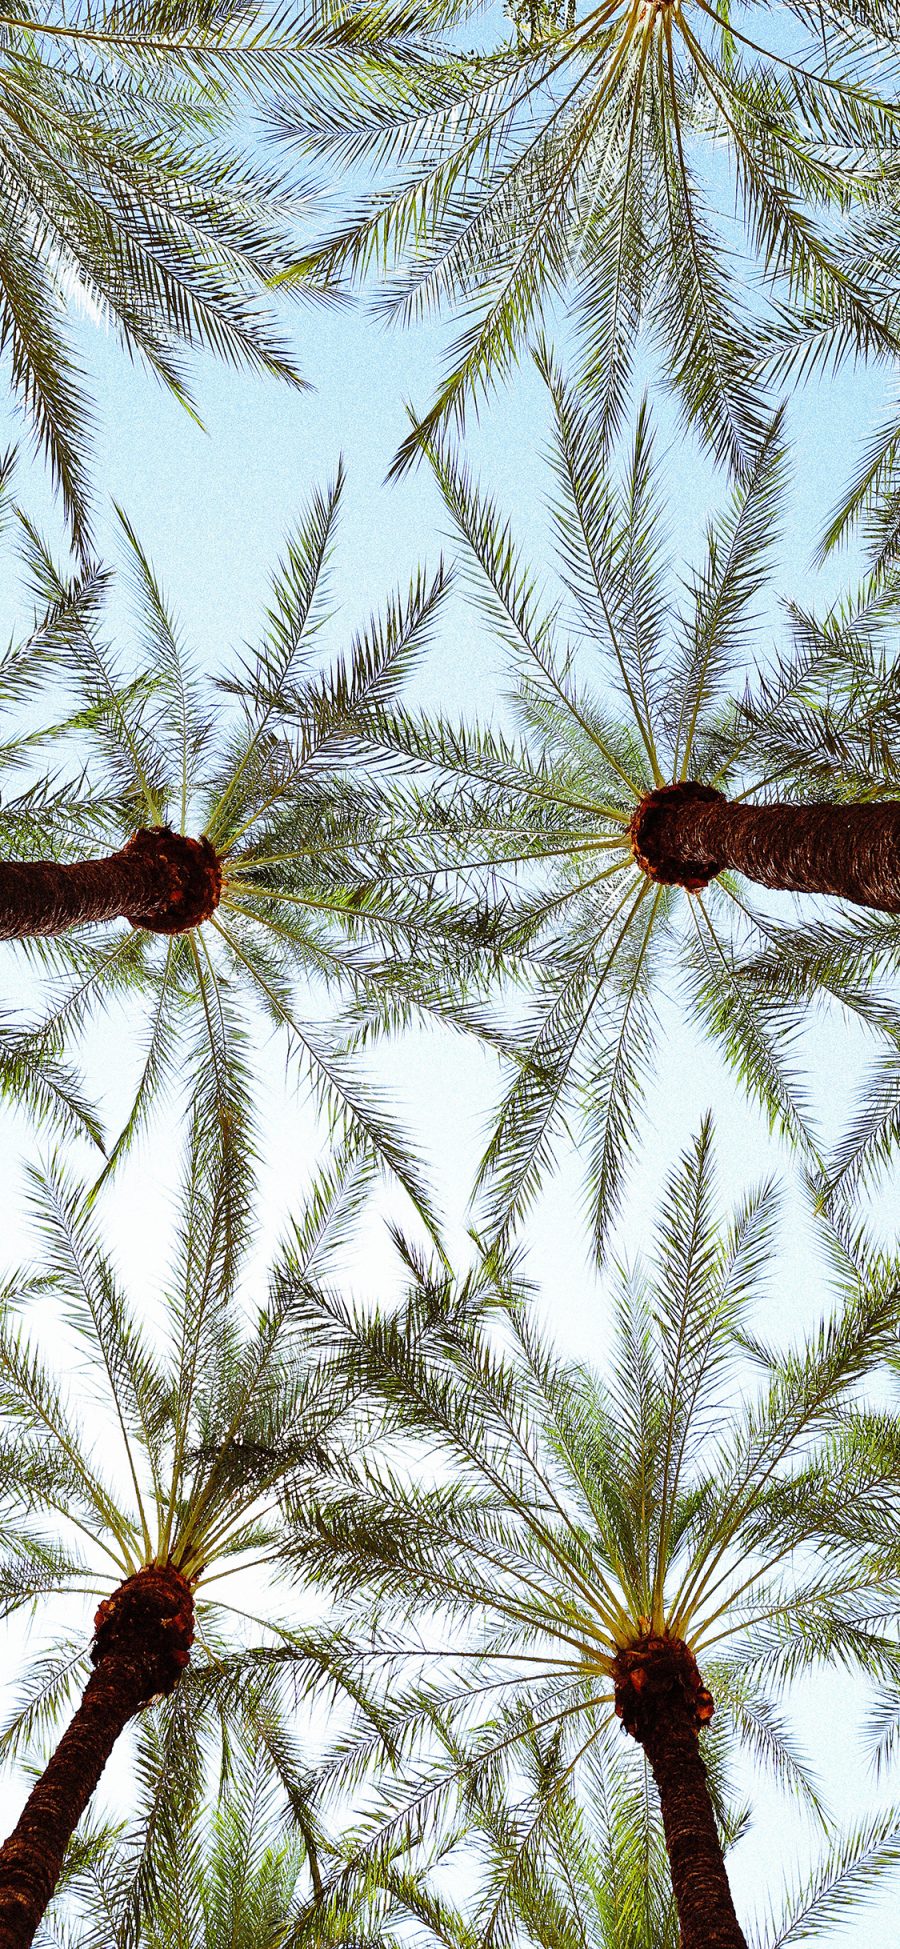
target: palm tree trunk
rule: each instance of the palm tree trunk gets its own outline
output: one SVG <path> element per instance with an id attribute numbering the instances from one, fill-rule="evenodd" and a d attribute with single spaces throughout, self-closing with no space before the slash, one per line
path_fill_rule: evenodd
<path id="1" fill-rule="evenodd" d="M 128 1580 L 98 1609 L 92 1657 L 95 1666 L 74 1716 L 44 1772 L 32 1790 L 16 1828 L 0 1849 L 0 1949 L 28 1949 L 58 1881 L 66 1848 L 121 1732 L 135 1713 L 155 1695 L 171 1691 L 188 1661 L 194 1619 L 191 1589 L 172 1565 L 149 1567 Z"/>
<path id="2" fill-rule="evenodd" d="M 724 869 L 733 869 L 766 888 L 836 896 L 884 912 L 900 912 L 900 802 L 796 805 L 732 803 L 711 788 L 688 781 L 650 793 L 638 807 L 631 821 L 632 850 L 649 877 L 697 891 Z"/>
<path id="3" fill-rule="evenodd" d="M 58 934 L 76 926 L 124 917 L 134 926 L 165 933 L 182 932 L 210 916 L 221 894 L 221 867 L 213 847 L 205 837 L 197 841 L 162 827 L 138 830 L 121 850 L 108 856 L 67 865 L 51 861 L 20 862 L 0 861 L 0 939 Z"/>
<path id="4" fill-rule="evenodd" d="M 617 1655 L 613 1670 L 617 1716 L 644 1749 L 658 1790 L 683 1949 L 748 1949 L 733 1904 L 698 1736 L 699 1727 L 712 1716 L 712 1705 L 689 1647 L 680 1640 L 651 1634 Z"/>
<path id="5" fill-rule="evenodd" d="M 642 1741 L 658 1789 L 683 1949 L 746 1949 L 746 1941 L 735 1913 L 696 1729 L 683 1706 L 661 1711 L 652 1732 Z"/>

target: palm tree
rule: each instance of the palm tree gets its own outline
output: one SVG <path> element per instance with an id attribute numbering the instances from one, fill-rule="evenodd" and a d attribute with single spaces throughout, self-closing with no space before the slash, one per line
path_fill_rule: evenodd
<path id="1" fill-rule="evenodd" d="M 443 4 L 401 19 L 380 60 L 369 49 L 324 91 L 307 85 L 296 108 L 279 107 L 277 131 L 304 154 L 320 155 L 330 169 L 364 170 L 376 183 L 335 230 L 305 253 L 294 272 L 342 283 L 397 268 L 378 304 L 387 315 L 405 322 L 444 305 L 461 307 L 466 320 L 435 401 L 399 451 L 398 466 L 510 368 L 561 294 L 571 288 L 586 375 L 597 389 L 600 438 L 620 425 L 642 323 L 646 323 L 669 385 L 717 455 L 736 468 L 749 464 L 765 413 L 755 376 L 763 359 L 779 384 L 849 351 L 892 356 L 897 342 L 896 158 L 898 47 L 894 22 L 882 6 L 837 0 L 818 10 L 794 0 L 773 20 L 765 7 L 747 7 L 739 20 L 713 0 L 604 0 L 583 10 L 561 0 L 512 0 L 515 43 L 461 53 L 457 25 L 473 8 Z M 745 264 L 736 264 L 731 216 L 735 203 L 744 219 Z M 365 23 L 369 8 L 348 3 L 338 19 Z"/>
<path id="2" fill-rule="evenodd" d="M 543 367 L 555 408 L 555 523 L 560 589 L 544 595 L 507 522 L 451 452 L 435 450 L 434 465 L 475 580 L 475 597 L 512 660 L 515 736 L 439 714 L 383 713 L 378 739 L 425 784 L 399 793 L 393 845 L 400 883 L 481 891 L 531 998 L 524 1021 L 497 1033 L 513 1073 L 481 1169 L 489 1223 L 502 1229 L 534 1197 L 569 1105 L 582 1107 L 589 1197 L 599 1242 L 616 1207 L 644 1084 L 653 1072 L 657 994 L 674 989 L 775 1125 L 803 1150 L 811 1168 L 820 1163 L 791 1049 L 806 1001 L 830 997 L 895 1037 L 896 1019 L 861 964 L 872 939 L 895 940 L 900 896 L 900 805 L 896 759 L 898 684 L 888 647 L 898 587 L 866 588 L 819 620 L 796 604 L 785 604 L 790 647 L 747 674 L 778 514 L 785 459 L 780 418 L 773 423 L 753 470 L 709 529 L 705 560 L 670 591 L 662 536 L 668 477 L 660 470 L 648 412 L 641 410 L 623 483 L 601 457 L 592 410 L 545 356 Z M 792 955 L 793 931 L 756 890 L 781 888 L 845 898 L 883 910 L 868 931 L 863 915 L 813 921 L 802 965 Z"/>
<path id="3" fill-rule="evenodd" d="M 143 1059 L 135 1099 L 109 1163 L 121 1157 L 166 1086 L 188 1082 L 211 1125 L 246 1167 L 253 1150 L 244 1141 L 253 1118 L 248 1053 L 254 1006 L 283 1034 L 290 1055 L 327 1108 L 393 1169 L 418 1201 L 428 1204 L 415 1164 L 380 1100 L 346 1058 L 332 996 L 398 1011 L 404 995 L 427 990 L 429 939 L 434 949 L 434 991 L 451 942 L 466 931 L 439 903 L 387 895 L 374 878 L 372 834 L 383 804 L 369 757 L 357 763 L 368 718 L 393 698 L 416 647 L 426 639 L 446 589 L 446 575 L 420 576 L 326 669 L 316 653 L 342 487 L 342 474 L 312 501 L 291 538 L 274 579 L 263 637 L 256 651 L 204 678 L 184 647 L 154 572 L 126 522 L 125 537 L 139 613 L 140 655 L 130 663 L 108 652 L 97 615 L 70 641 L 64 685 L 90 726 L 84 765 L 54 815 L 44 806 L 25 859 L 0 866 L 0 902 L 6 927 L 55 973 L 52 1003 L 27 1037 L 29 1048 L 55 1058 L 92 1012 L 125 993 L 137 1021 Z M 328 1028 L 306 1021 L 294 1001 L 298 977 L 329 1003 Z M 50 560 L 30 538 L 51 599 L 64 592 Z M 95 923 L 123 914 L 129 926 L 101 929 Z M 66 808 L 74 797 L 81 807 L 74 827 Z M 84 860 L 101 841 L 106 857 Z"/>
<path id="4" fill-rule="evenodd" d="M 8 357 L 12 388 L 51 464 L 78 546 L 90 546 L 86 467 L 92 417 L 65 312 L 80 300 L 188 406 L 191 401 L 183 353 L 199 347 L 233 363 L 301 384 L 295 362 L 266 302 L 266 286 L 287 262 L 292 205 L 270 169 L 228 144 L 227 125 L 264 93 L 286 85 L 300 43 L 316 40 L 315 27 L 292 22 L 262 5 L 209 7 L 204 0 L 188 0 L 176 10 L 155 0 L 128 8 L 29 4 L 3 16 L 0 58 L 0 140 L 4 162 L 0 267 L 0 336 Z"/>
<path id="5" fill-rule="evenodd" d="M 30 1943 L 61 1870 L 66 1847 L 122 1731 L 141 1713 L 135 1770 L 139 1823 L 130 1850 L 128 1896 L 133 1907 L 168 1869 L 171 1836 L 183 1798 L 205 1780 L 211 1740 L 255 1753 L 303 1823 L 299 1757 L 290 1719 L 298 1694 L 325 1676 L 314 1638 L 282 1622 L 279 1582 L 286 1509 L 295 1495 L 310 1503 L 340 1445 L 347 1395 L 339 1374 L 325 1372 L 297 1329 L 297 1303 L 326 1272 L 358 1209 L 367 1174 L 344 1157 L 320 1174 L 272 1269 L 266 1302 L 248 1319 L 237 1285 L 239 1265 L 221 1217 L 234 1195 L 225 1182 L 229 1165 L 193 1126 L 176 1247 L 161 1312 L 128 1304 L 84 1200 L 58 1167 L 31 1176 L 47 1253 L 43 1269 L 5 1282 L 0 1337 L 3 1541 L 0 1581 L 4 1614 L 38 1606 L 49 1621 L 53 1596 L 67 1596 L 66 1631 L 49 1657 L 34 1662 L 1 1742 L 7 1755 L 47 1734 L 80 1684 L 83 1696 L 0 1852 L 0 1941 L 5 1949 Z M 38 1346 L 41 1297 L 62 1310 L 80 1361 L 77 1406 Z M 72 1621 L 86 1596 L 97 1605 L 92 1636 Z"/>
<path id="6" fill-rule="evenodd" d="M 615 1765 L 617 1720 L 644 1751 L 656 1784 L 684 1949 L 738 1949 L 746 1942 L 733 1908 L 703 1755 L 713 1710 L 798 1792 L 816 1794 L 769 1689 L 833 1655 L 875 1677 L 893 1670 L 896 1572 L 880 1576 L 839 1538 L 850 1495 L 861 1527 L 870 1483 L 823 1440 L 873 1362 L 894 1345 L 900 1300 L 897 1262 L 871 1260 L 864 1272 L 829 1233 L 840 1288 L 835 1307 L 807 1342 L 775 1349 L 750 1331 L 746 1310 L 770 1254 L 772 1185 L 746 1200 L 727 1229 L 715 1219 L 710 1130 L 706 1124 L 665 1185 L 653 1267 L 640 1264 L 619 1276 L 608 1378 L 561 1359 L 542 1339 L 519 1273 L 498 1261 L 454 1285 L 442 1267 L 419 1267 L 401 1312 L 364 1316 L 336 1303 L 327 1307 L 337 1362 L 371 1418 L 383 1401 L 386 1425 L 341 1485 L 326 1485 L 313 1513 L 295 1507 L 290 1552 L 298 1571 L 331 1586 L 361 1626 L 360 1657 L 387 1666 L 382 1713 L 340 1748 L 319 1782 L 340 1796 L 375 1766 L 385 1783 L 350 1864 L 332 1882 L 338 1914 L 354 1872 L 373 1874 L 446 1820 L 453 1832 L 480 1788 L 517 1778 L 523 1747 L 558 1736 L 559 1751 L 478 1932 L 483 1949 L 506 1939 L 516 1878 L 550 1841 L 558 1788 L 587 1792 L 585 1767 Z M 879 1499 L 896 1503 L 896 1481 L 878 1480 Z"/>

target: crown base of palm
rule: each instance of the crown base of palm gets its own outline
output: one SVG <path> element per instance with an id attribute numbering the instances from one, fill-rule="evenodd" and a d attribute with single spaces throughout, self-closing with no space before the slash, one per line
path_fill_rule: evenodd
<path id="1" fill-rule="evenodd" d="M 133 926 L 167 934 L 186 932 L 206 921 L 218 907 L 222 895 L 223 877 L 221 860 L 210 840 L 204 835 L 197 839 L 165 827 L 139 829 L 123 850 L 123 855 L 154 870 L 159 879 L 159 901 L 144 913 L 130 912 L 126 916 Z"/>
<path id="2" fill-rule="evenodd" d="M 147 1565 L 121 1583 L 108 1599 L 102 1600 L 94 1619 L 95 1633 L 90 1657 L 95 1668 L 106 1658 L 126 1657 L 144 1665 L 148 1690 L 146 1701 L 171 1692 L 189 1661 L 194 1634 L 194 1606 L 192 1585 L 172 1562 Z"/>
<path id="3" fill-rule="evenodd" d="M 723 801 L 723 795 L 711 787 L 692 781 L 680 781 L 657 789 L 641 799 L 629 823 L 629 834 L 632 856 L 648 878 L 659 883 L 679 886 L 691 892 L 702 891 L 721 870 L 721 863 L 708 858 L 690 859 L 680 839 L 686 816 L 697 806 Z"/>
<path id="4" fill-rule="evenodd" d="M 702 1679 L 694 1653 L 683 1639 L 671 1636 L 666 1628 L 661 1634 L 650 1629 L 632 1644 L 620 1648 L 612 1665 L 615 1711 L 625 1730 L 644 1746 L 661 1712 L 677 1702 L 696 1731 L 713 1717 L 714 1702 Z"/>

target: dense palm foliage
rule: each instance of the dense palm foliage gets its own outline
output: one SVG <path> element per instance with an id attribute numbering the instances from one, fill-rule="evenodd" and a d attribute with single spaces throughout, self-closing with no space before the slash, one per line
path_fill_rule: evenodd
<path id="1" fill-rule="evenodd" d="M 318 1676 L 316 1639 L 286 1622 L 285 1516 L 295 1497 L 311 1508 L 331 1452 L 337 1458 L 348 1397 L 336 1370 L 323 1371 L 297 1330 L 306 1298 L 340 1250 L 365 1188 L 365 1174 L 342 1158 L 320 1174 L 274 1265 L 265 1302 L 249 1317 L 223 1212 L 232 1200 L 220 1152 L 209 1153 L 199 1127 L 194 1131 L 174 1251 L 163 1294 L 128 1302 L 82 1198 L 58 1168 L 32 1179 L 45 1256 L 37 1269 L 5 1280 L 0 1344 L 3 1546 L 0 1574 L 4 1615 L 40 1603 L 45 1635 L 61 1593 L 68 1599 L 54 1649 L 30 1663 L 1 1739 L 6 1756 L 40 1748 L 90 1671 L 87 1614 L 124 1580 L 153 1564 L 174 1569 L 195 1594 L 195 1643 L 173 1694 L 142 1715 L 136 1738 L 134 1815 L 120 1917 L 124 1927 L 165 1880 L 183 1813 L 205 1785 L 210 1752 L 250 1753 L 304 1827 L 298 1746 L 291 1713 Z M 48 1325 L 63 1348 L 73 1334 L 78 1386 L 74 1390 L 40 1346 Z"/>
<path id="2" fill-rule="evenodd" d="M 414 650 L 426 640 L 446 585 L 445 575 L 421 576 L 328 665 L 319 654 L 318 635 L 328 611 L 328 573 L 341 492 L 341 476 L 313 500 L 289 541 L 274 579 L 261 640 L 253 650 L 205 678 L 183 643 L 156 577 L 131 530 L 124 529 L 140 632 L 136 655 L 112 654 L 104 640 L 103 617 L 95 606 L 68 635 L 64 683 L 85 724 L 82 769 L 55 788 L 38 784 L 24 794 L 18 825 L 3 828 L 19 857 L 77 859 L 121 845 L 139 825 L 209 836 L 223 869 L 222 899 L 206 924 L 164 937 L 118 922 L 4 950 L 39 956 L 54 978 L 50 1002 L 24 1042 L 34 1059 L 54 1057 L 102 1007 L 124 997 L 142 1061 L 132 1109 L 112 1153 L 113 1163 L 141 1129 L 152 1105 L 167 1090 L 186 1091 L 247 1178 L 254 1120 L 253 1020 L 281 1033 L 292 1062 L 326 1108 L 401 1177 L 415 1199 L 427 1202 L 415 1162 L 375 1089 L 347 1059 L 334 1013 L 335 994 L 377 1010 L 414 990 L 427 1001 L 430 981 L 440 991 L 439 970 L 427 971 L 428 943 L 444 957 L 455 933 L 462 943 L 469 924 L 432 902 L 378 890 L 370 841 L 382 804 L 369 759 L 360 763 L 362 735 L 373 712 L 395 699 Z M 48 600 L 65 606 L 73 598 L 44 555 L 37 556 Z"/>
<path id="3" fill-rule="evenodd" d="M 559 1782 L 537 1846 L 530 1833 L 534 1811 L 527 1792 L 544 1790 L 559 1761 L 559 1734 L 523 1736 L 518 1749 L 518 1796 L 506 1797 L 482 1777 L 470 1790 L 457 1834 L 444 1834 L 428 1860 L 425 1848 L 382 1861 L 364 1892 L 349 1891 L 345 1906 L 334 1902 L 326 1938 L 361 1949 L 401 1949 L 411 1939 L 426 1949 L 475 1949 L 492 1917 L 497 1889 L 509 1881 L 513 1865 L 510 1921 L 530 1949 L 678 1949 L 678 1929 L 661 1825 L 645 1763 L 637 1753 L 620 1754 L 612 1770 L 585 1759 L 586 1794 L 577 1799 L 569 1782 Z M 352 1860 L 355 1843 L 352 1833 L 344 1839 L 341 1853 Z M 725 1818 L 725 1835 L 737 1834 L 742 1821 Z M 326 1928 L 313 1910 L 306 1934 Z M 454 1894 L 457 1881 L 467 1884 L 463 1900 Z"/>
<path id="4" fill-rule="evenodd" d="M 459 305 L 467 319 L 437 399 L 401 453 L 408 458 L 423 430 L 431 434 L 510 367 L 562 291 L 572 290 L 587 382 L 596 387 L 601 438 L 620 423 L 642 321 L 650 323 L 663 376 L 719 457 L 738 468 L 748 463 L 761 434 L 760 363 L 780 382 L 853 351 L 892 355 L 897 341 L 896 157 L 898 73 L 896 27 L 878 4 L 810 6 L 719 8 L 710 0 L 607 0 L 585 9 L 540 1 L 513 6 L 514 42 L 463 53 L 455 27 L 475 9 L 434 5 L 397 22 L 395 47 L 337 73 L 323 90 L 319 74 L 277 118 L 286 137 L 335 168 L 374 172 L 377 184 L 301 262 L 337 282 L 398 267 L 382 302 L 389 314 L 408 322 L 434 306 Z M 725 215 L 735 201 L 745 221 L 744 253 L 733 267 L 734 226 Z M 365 23 L 369 8 L 348 3 L 338 18 Z"/>
<path id="5" fill-rule="evenodd" d="M 124 1820 L 87 1825 L 72 1848 L 65 1882 L 37 1940 L 39 1949 L 51 1949 L 61 1938 L 81 1949 L 122 1949 L 126 1943 L 140 1943 L 143 1949 L 270 1949 L 286 1949 L 296 1939 L 295 1920 L 306 1899 L 309 1880 L 308 1854 L 296 1828 L 286 1827 L 283 1802 L 260 1750 L 240 1744 L 231 1752 L 220 1794 L 211 1801 L 198 1777 L 178 1782 L 177 1809 L 165 1807 L 166 1849 L 165 1871 L 147 1888 L 139 1910 L 133 1900 L 135 1837 Z"/>
<path id="6" fill-rule="evenodd" d="M 294 358 L 272 315 L 265 286 L 286 263 L 291 205 L 271 171 L 229 143 L 239 106 L 288 77 L 298 37 L 287 19 L 264 7 L 185 0 L 176 6 L 148 0 L 126 7 L 47 3 L 3 15 L 0 57 L 0 131 L 4 168 L 0 253 L 0 334 L 14 393 L 48 455 L 79 544 L 89 541 L 86 468 L 91 416 L 83 382 L 78 338 L 66 316 L 75 304 L 104 324 L 189 405 L 184 352 L 200 347 L 230 361 L 298 383 Z"/>
<path id="7" fill-rule="evenodd" d="M 5 857 L 26 857 L 46 850 L 48 828 L 65 829 L 71 846 L 87 840 L 91 825 L 78 791 L 59 777 L 59 751 L 93 727 L 94 713 L 81 710 L 68 693 L 63 697 L 61 720 L 51 709 L 46 696 L 48 677 L 66 670 L 86 632 L 95 625 L 107 581 L 104 572 L 94 565 L 63 581 L 55 574 L 48 585 L 45 553 L 26 529 L 25 536 L 28 593 L 34 606 L 31 626 L 8 644 L 0 661 L 0 703 L 4 716 L 0 802 L 0 843 Z M 73 1073 L 45 1043 L 35 1040 L 16 1023 L 6 997 L 0 1031 L 0 1085 L 6 1097 L 27 1107 L 35 1118 L 69 1135 L 82 1131 L 99 1144 L 103 1141 L 100 1121 Z M 11 516 L 12 455 L 0 463 L 0 526 L 5 532 Z"/>
<path id="8" fill-rule="evenodd" d="M 334 1492 L 326 1485 L 310 1520 L 295 1507 L 290 1553 L 302 1574 L 328 1581 L 361 1625 L 360 1659 L 374 1614 L 371 1668 L 387 1667 L 383 1715 L 340 1748 L 323 1777 L 336 1794 L 380 1771 L 384 1795 L 357 1835 L 353 1867 L 375 1878 L 442 1820 L 454 1831 L 478 1794 L 516 1786 L 521 1752 L 554 1741 L 553 1764 L 533 1780 L 532 1809 L 496 1878 L 478 1944 L 506 1942 L 518 1894 L 552 1836 L 559 1793 L 589 1794 L 591 1769 L 617 1766 L 621 1660 L 651 1642 L 677 1642 L 699 1662 L 722 1723 L 797 1793 L 817 1797 L 776 1700 L 785 1682 L 832 1656 L 877 1678 L 893 1675 L 896 1569 L 861 1549 L 870 1489 L 883 1509 L 896 1509 L 896 1478 L 828 1436 L 871 1362 L 896 1344 L 899 1288 L 895 1263 L 871 1260 L 862 1270 L 830 1234 L 837 1286 L 833 1311 L 810 1338 L 775 1347 L 751 1332 L 747 1311 L 769 1256 L 772 1186 L 747 1200 L 727 1228 L 716 1219 L 709 1129 L 705 1127 L 666 1185 L 652 1264 L 635 1264 L 615 1285 L 613 1343 L 604 1375 L 563 1360 L 539 1332 L 529 1294 L 500 1263 L 456 1284 L 421 1266 L 402 1312 L 365 1317 L 333 1302 L 327 1311 L 338 1364 L 373 1413 L 382 1400 L 391 1432 Z M 340 1914 L 352 1867 L 333 1882 Z"/>
<path id="9" fill-rule="evenodd" d="M 238 1751 L 214 1802 L 197 1788 L 179 1799 L 177 1820 L 169 1822 L 166 1873 L 147 1894 L 136 1929 L 130 1902 L 134 1843 L 125 1821 L 87 1824 L 72 1848 L 65 1881 L 36 1942 L 43 1949 L 124 1949 L 133 1939 L 144 1949 L 299 1949 L 309 1941 L 306 1850 L 296 1830 L 286 1827 L 277 1794 L 260 1756 Z M 517 1913 L 522 1949 L 678 1949 L 678 1931 L 662 1836 L 643 1765 L 620 1762 L 611 1775 L 593 1767 L 589 1807 L 561 1787 L 553 1812 L 548 1845 L 518 1878 Z M 468 1949 L 478 1942 L 479 1906 L 490 1906 L 493 1879 L 519 1841 L 527 1802 L 519 1815 L 499 1801 L 490 1806 L 482 1793 L 468 1811 L 464 1855 L 442 1845 L 429 1877 L 419 1856 L 413 1873 L 400 1862 L 383 1872 L 382 1886 L 325 1925 L 316 1918 L 313 1939 L 339 1949 Z M 787 1949 L 859 1914 L 898 1862 L 896 1818 L 881 1815 L 830 1846 L 752 1934 L 753 1949 Z M 457 1868 L 471 1880 L 477 1858 L 483 1870 L 481 1900 L 455 1901 L 436 1889 Z M 538 1777 L 553 1765 L 553 1742 L 534 1741 L 527 1754 L 526 1778 Z M 724 1823 L 728 1844 L 741 1837 L 747 1817 L 739 1812 Z"/>
<path id="10" fill-rule="evenodd" d="M 309 1942 L 307 1858 L 300 1836 L 286 1828 L 276 1792 L 258 1755 L 239 1752 L 214 1803 L 198 1791 L 179 1801 L 178 1819 L 170 1824 L 167 1871 L 146 1899 L 134 1938 L 129 1900 L 133 1841 L 124 1822 L 88 1826 L 73 1849 L 63 1890 L 37 1941 L 44 1949 L 121 1949 L 133 1938 L 145 1949 L 297 1949 Z M 518 1878 L 517 1915 L 522 1949 L 678 1949 L 678 1932 L 661 1831 L 642 1765 L 620 1763 L 610 1776 L 592 1768 L 590 1806 L 581 1805 L 569 1789 L 561 1788 L 554 1807 L 550 1843 Z M 479 1942 L 479 1907 L 490 1905 L 492 1881 L 518 1843 L 527 1804 L 519 1817 L 500 1801 L 492 1806 L 478 1796 L 478 1831 L 472 1828 L 476 1803 L 470 1804 L 464 1855 L 442 1846 L 429 1878 L 419 1857 L 413 1873 L 400 1862 L 383 1873 L 383 1885 L 326 1924 L 317 1917 L 312 1939 L 339 1949 L 468 1949 Z M 899 1860 L 895 1817 L 881 1815 L 829 1846 L 751 1934 L 753 1949 L 788 1949 L 860 1914 Z M 477 1855 L 484 1869 L 481 1901 L 460 1902 L 436 1891 L 456 1867 L 471 1880 Z M 552 1767 L 552 1742 L 532 1741 L 525 1770 L 529 1779 Z M 725 1818 L 728 1844 L 739 1838 L 747 1817 Z"/>
<path id="11" fill-rule="evenodd" d="M 559 1733 L 540 1738 L 524 1736 L 517 1750 L 519 1781 L 516 1799 L 492 1792 L 484 1779 L 468 1797 L 457 1845 L 445 1839 L 428 1874 L 421 1847 L 414 1858 L 382 1864 L 362 1900 L 350 1897 L 325 1936 L 320 1919 L 314 1917 L 306 1933 L 357 1949 L 430 1949 L 477 1949 L 500 1887 L 512 1877 L 510 1921 L 521 1949 L 679 1949 L 679 1934 L 661 1824 L 646 1764 L 641 1756 L 620 1751 L 612 1769 L 585 1758 L 585 1789 L 579 1797 L 568 1781 L 559 1781 L 536 1845 L 533 1829 L 535 1803 L 559 1769 Z M 770 1893 L 758 1905 L 758 1920 L 747 1932 L 753 1949 L 787 1949 L 791 1944 L 829 1939 L 829 1930 L 863 1912 L 868 1901 L 884 1892 L 886 1876 L 896 1872 L 900 1856 L 896 1810 L 867 1819 L 823 1848 L 809 1871 L 793 1876 L 782 1895 Z M 725 1847 L 732 1847 L 752 1826 L 748 1808 L 727 1809 L 718 1804 Z M 706 1743 L 706 1763 L 713 1772 L 724 1742 L 711 1730 Z M 448 1891 L 465 1876 L 466 1899 L 454 1899 Z M 344 1853 L 353 1853 L 352 1835 L 344 1843 Z"/>
<path id="12" fill-rule="evenodd" d="M 576 1111 L 592 1228 L 600 1241 L 616 1208 L 644 1093 L 653 1074 L 663 996 L 677 995 L 692 1022 L 710 1037 L 770 1119 L 819 1169 L 816 1141 L 792 1044 L 809 1001 L 837 996 L 846 1008 L 893 1037 L 896 1015 L 871 975 L 872 943 L 896 955 L 897 921 L 856 915 L 844 924 L 838 902 L 808 926 L 806 956 L 796 955 L 793 910 L 728 872 L 692 894 L 649 878 L 634 857 L 631 822 L 646 793 L 685 778 L 725 791 L 729 801 L 851 802 L 897 797 L 898 684 L 889 648 L 897 591 L 883 580 L 817 617 L 794 602 L 781 605 L 788 643 L 773 656 L 759 623 L 782 494 L 785 456 L 779 421 L 774 422 L 753 470 L 709 527 L 704 559 L 686 574 L 667 556 L 665 507 L 668 473 L 660 463 L 649 414 L 642 410 L 623 475 L 601 457 L 593 412 L 548 362 L 555 421 L 555 493 L 550 510 L 558 561 L 556 588 L 526 558 L 509 523 L 452 452 L 439 450 L 434 463 L 474 581 L 474 594 L 510 659 L 513 732 L 442 714 L 383 713 L 377 734 L 401 770 L 393 845 L 403 883 L 482 893 L 529 994 L 527 1014 L 494 1030 L 509 1059 L 511 1079 L 480 1169 L 489 1225 L 502 1228 L 528 1207 L 552 1158 L 555 1139 Z M 878 1159 L 878 1115 L 858 1146 L 858 1169 Z"/>
<path id="13" fill-rule="evenodd" d="M 546 1850 L 528 1862 L 517 1903 L 529 1949 L 680 1949 L 677 1919 L 667 1868 L 663 1835 L 644 1765 L 630 1767 L 620 1759 L 614 1772 L 591 1771 L 589 1793 L 582 1804 L 566 1785 L 556 1795 Z M 791 1886 L 758 1902 L 758 1922 L 747 1931 L 753 1949 L 787 1949 L 790 1944 L 827 1938 L 828 1929 L 862 1911 L 871 1895 L 883 1892 L 885 1874 L 897 1868 L 898 1852 L 897 1818 L 894 1812 L 867 1820 L 823 1849 L 809 1872 L 791 1877 Z M 514 1819 L 498 1808 L 489 1823 L 494 1876 L 501 1875 L 514 1853 L 527 1854 L 532 1806 L 526 1799 Z M 748 1809 L 719 1809 L 725 1845 L 735 1845 L 751 1824 Z M 536 1784 L 554 1758 L 550 1741 L 534 1751 L 530 1768 Z M 713 1739 L 707 1741 L 707 1762 L 716 1758 Z"/>

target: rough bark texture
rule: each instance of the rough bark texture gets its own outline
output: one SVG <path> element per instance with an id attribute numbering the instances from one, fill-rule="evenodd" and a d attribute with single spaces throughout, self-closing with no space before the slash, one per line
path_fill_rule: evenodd
<path id="1" fill-rule="evenodd" d="M 169 934 L 186 931 L 209 917 L 219 903 L 222 883 L 221 866 L 213 846 L 204 836 L 199 841 L 164 828 L 139 829 L 118 853 L 69 865 L 49 861 L 21 862 L 0 861 L 0 939 L 57 934 L 79 925 L 126 917 L 133 926 Z"/>
<path id="2" fill-rule="evenodd" d="M 68 1842 L 97 1784 L 116 1740 L 130 1718 L 154 1696 L 171 1692 L 189 1658 L 193 1632 L 193 1602 L 190 1587 L 172 1565 L 147 1567 L 121 1585 L 97 1611 L 91 1656 L 95 1667 L 77 1710 L 41 1778 L 33 1788 L 16 1828 L 0 1849 L 0 1949 L 28 1949 L 57 1882 Z"/>
<path id="3" fill-rule="evenodd" d="M 713 789 L 687 781 L 648 794 L 635 811 L 630 827 L 633 856 L 652 879 L 698 891 L 724 869 L 732 868 L 766 888 L 832 895 L 881 911 L 900 912 L 900 801 L 844 805 L 733 804 Z"/>
<path id="4" fill-rule="evenodd" d="M 748 1949 L 734 1909 L 698 1738 L 698 1728 L 712 1717 L 713 1702 L 703 1683 L 691 1650 L 681 1640 L 650 1634 L 617 1655 L 613 1670 L 617 1716 L 646 1753 L 658 1789 L 683 1949 Z"/>

